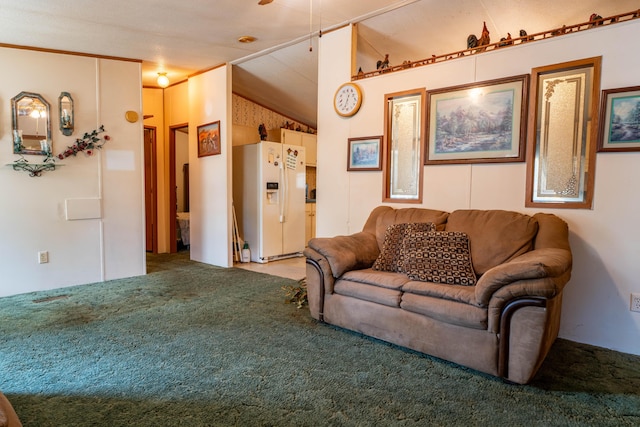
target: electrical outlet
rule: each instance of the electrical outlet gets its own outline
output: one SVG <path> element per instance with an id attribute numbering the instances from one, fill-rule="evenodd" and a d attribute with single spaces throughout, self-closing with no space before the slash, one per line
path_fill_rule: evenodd
<path id="1" fill-rule="evenodd" d="M 630 310 L 636 312 L 640 312 L 640 293 L 632 293 L 631 295 L 631 299 Z"/>
<path id="2" fill-rule="evenodd" d="M 48 255 L 48 251 L 42 251 L 38 252 L 38 263 L 40 264 L 47 263 L 49 262 Z"/>

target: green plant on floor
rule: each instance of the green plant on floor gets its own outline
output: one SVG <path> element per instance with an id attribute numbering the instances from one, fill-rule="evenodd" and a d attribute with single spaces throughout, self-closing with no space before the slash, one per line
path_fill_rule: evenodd
<path id="1" fill-rule="evenodd" d="M 297 286 L 290 285 L 286 286 L 282 286 L 282 288 L 285 292 L 285 304 L 296 304 L 298 309 L 308 304 L 307 297 L 307 289 L 306 278 L 303 278 L 297 281 Z"/>

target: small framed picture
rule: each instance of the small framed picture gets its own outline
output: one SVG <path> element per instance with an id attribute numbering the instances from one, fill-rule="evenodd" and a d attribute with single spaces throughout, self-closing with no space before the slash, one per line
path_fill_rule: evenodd
<path id="1" fill-rule="evenodd" d="M 381 156 L 382 136 L 375 136 L 371 137 L 348 138 L 348 158 L 347 171 L 378 171 L 382 169 Z"/>
<path id="2" fill-rule="evenodd" d="M 202 157 L 221 154 L 220 127 L 220 121 L 216 121 L 208 124 L 201 125 L 197 127 L 198 149 L 198 157 Z"/>
<path id="3" fill-rule="evenodd" d="M 598 141 L 598 152 L 640 151 L 640 86 L 633 87 L 629 87 L 605 90 L 602 90 L 600 114 L 600 125 Z"/>

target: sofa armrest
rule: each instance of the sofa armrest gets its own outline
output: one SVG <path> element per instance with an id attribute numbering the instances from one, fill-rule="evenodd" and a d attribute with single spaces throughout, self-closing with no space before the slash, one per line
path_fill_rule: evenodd
<path id="1" fill-rule="evenodd" d="M 492 268 L 482 275 L 477 282 L 475 292 L 477 304 L 482 307 L 487 307 L 494 294 L 504 287 L 514 284 L 513 288 L 510 287 L 509 292 L 501 292 L 501 294 L 514 296 L 513 298 L 525 296 L 538 296 L 550 298 L 558 294 L 569 280 L 572 266 L 572 256 L 570 250 L 553 248 L 545 248 L 531 251 L 517 257 L 507 262 Z"/>
<path id="2" fill-rule="evenodd" d="M 0 426 L 5 427 L 21 427 L 22 425 L 14 409 L 11 404 L 5 396 L 0 392 Z"/>
<path id="3" fill-rule="evenodd" d="M 320 278 L 323 278 L 323 287 L 327 293 L 333 293 L 333 286 L 335 279 L 333 276 L 332 270 L 325 256 L 321 254 L 315 250 L 309 247 L 304 249 L 303 254 L 307 259 L 313 261 L 313 265 L 318 267 L 315 268 L 319 269 Z M 307 279 L 309 282 L 309 273 L 307 273 Z M 308 267 L 309 262 L 307 262 Z"/>
<path id="4" fill-rule="evenodd" d="M 379 249 L 375 235 L 367 232 L 360 232 L 355 234 L 347 236 L 339 236 L 328 238 L 314 238 L 309 241 L 308 246 L 315 251 L 325 257 L 329 264 L 332 276 L 338 278 L 348 271 L 367 268 L 371 267 L 379 255 Z"/>

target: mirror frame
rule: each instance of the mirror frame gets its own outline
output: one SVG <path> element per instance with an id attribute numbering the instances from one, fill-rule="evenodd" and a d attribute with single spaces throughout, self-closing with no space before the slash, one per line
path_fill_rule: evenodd
<path id="1" fill-rule="evenodd" d="M 565 208 L 570 209 L 591 209 L 594 191 L 596 150 L 598 127 L 598 112 L 602 56 L 536 68 L 532 69 L 531 88 L 531 105 L 529 111 L 526 194 L 525 207 Z M 554 178 L 551 173 L 557 170 L 564 158 L 566 164 L 562 165 L 565 170 L 571 169 L 573 175 L 567 179 L 558 172 Z M 551 111 L 561 110 L 565 112 L 565 116 L 556 121 Z M 561 187 L 554 188 L 554 182 L 562 181 Z M 564 95 L 573 95 L 570 99 L 560 98 Z M 567 136 L 571 138 L 560 139 Z"/>
<path id="2" fill-rule="evenodd" d="M 385 95 L 385 111 L 383 161 L 383 202 L 408 203 L 422 204 L 424 159 L 425 135 L 425 116 L 426 88 L 420 88 Z M 402 133 L 409 132 L 414 140 L 412 144 L 415 148 L 413 161 L 415 169 L 412 173 L 416 180 L 416 193 L 406 196 L 395 194 L 392 187 L 394 177 L 397 171 L 393 163 L 395 142 L 393 136 L 397 134 L 399 123 L 393 113 L 398 106 L 409 103 L 416 110 L 409 129 L 402 129 Z"/>
<path id="3" fill-rule="evenodd" d="M 69 92 L 61 92 L 61 93 L 58 99 L 59 121 L 59 125 L 61 133 L 66 136 L 72 135 L 74 128 L 74 101 Z M 67 103 L 70 105 L 69 109 L 63 108 L 63 102 Z M 62 101 L 66 97 L 69 101 Z"/>
<path id="4" fill-rule="evenodd" d="M 36 93 L 23 91 L 11 99 L 12 117 L 13 150 L 14 154 L 27 155 L 41 155 L 48 156 L 53 152 L 51 133 L 51 110 L 50 105 L 42 95 Z M 22 99 L 27 97 L 37 99 L 45 105 L 47 114 L 45 127 L 46 129 L 46 149 L 36 150 L 27 149 L 23 146 L 18 126 L 18 102 Z"/>

